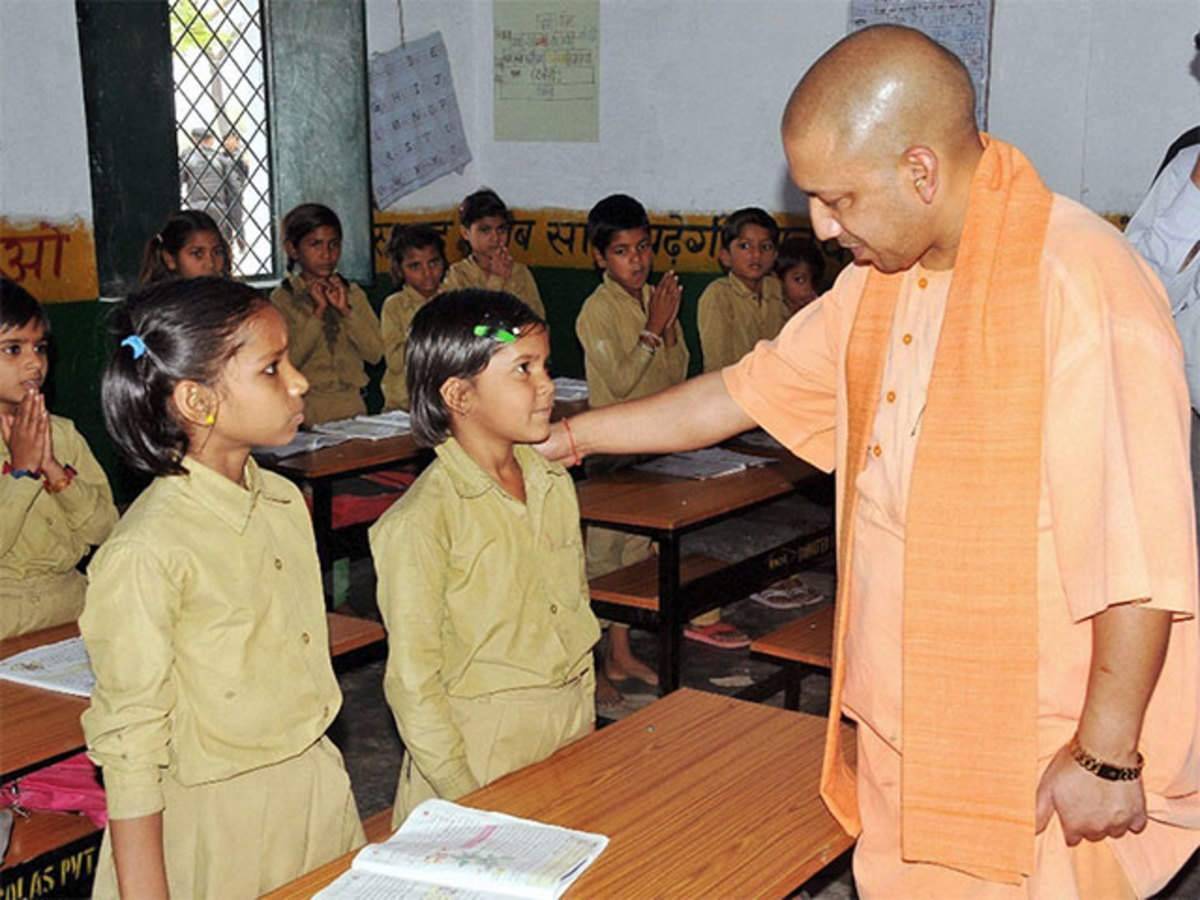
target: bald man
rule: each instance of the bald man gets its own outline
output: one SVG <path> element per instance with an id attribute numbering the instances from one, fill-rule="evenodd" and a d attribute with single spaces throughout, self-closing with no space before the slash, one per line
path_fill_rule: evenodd
<path id="1" fill-rule="evenodd" d="M 836 240 L 856 257 L 828 293 L 795 316 L 775 341 L 761 343 L 739 363 L 649 398 L 581 415 L 554 430 L 543 451 L 561 460 L 591 453 L 669 452 L 705 446 L 760 424 L 797 454 L 839 476 L 838 627 L 822 797 L 847 830 L 859 836 L 853 869 L 863 897 L 1143 897 L 1161 888 L 1200 843 L 1200 697 L 1195 554 L 1187 458 L 1188 404 L 1180 351 L 1161 286 L 1118 233 L 1078 204 L 1048 191 L 1019 150 L 975 131 L 971 82 L 960 60 L 916 31 L 883 25 L 844 38 L 811 67 L 789 99 L 781 129 L 791 177 L 807 195 L 817 237 Z M 836 724 L 842 713 L 857 721 L 857 769 L 847 764 Z"/>

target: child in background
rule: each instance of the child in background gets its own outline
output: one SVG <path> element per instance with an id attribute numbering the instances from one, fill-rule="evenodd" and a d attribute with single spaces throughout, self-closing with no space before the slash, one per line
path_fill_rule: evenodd
<path id="1" fill-rule="evenodd" d="M 751 207 L 737 210 L 726 219 L 721 229 L 718 259 L 728 275 L 710 283 L 701 296 L 698 308 L 698 325 L 705 372 L 717 371 L 741 359 L 760 340 L 773 339 L 787 322 L 788 314 L 781 295 L 781 287 L 773 272 L 779 230 L 775 220 L 762 209 Z"/>
<path id="2" fill-rule="evenodd" d="M 595 680 L 591 652 L 600 632 L 590 608 L 575 488 L 570 475 L 529 446 L 548 437 L 555 390 L 546 366 L 549 348 L 545 324 L 515 296 L 471 289 L 440 294 L 416 312 L 409 341 L 407 371 L 414 436 L 438 455 L 407 493 L 370 529 L 370 544 L 379 580 L 378 605 L 388 629 L 389 649 L 384 689 L 406 749 L 396 795 L 392 827 L 398 826 L 418 803 L 433 796 L 453 800 L 510 772 L 538 761 L 593 729 Z"/>
<path id="3" fill-rule="evenodd" d="M 438 232 L 425 225 L 398 225 L 393 228 L 388 247 L 390 274 L 399 290 L 385 299 L 381 314 L 382 334 L 387 369 L 381 385 L 385 401 L 384 410 L 409 409 L 409 398 L 406 385 L 406 348 L 412 321 L 418 309 L 439 292 L 445 272 L 444 243 Z"/>
<path id="4" fill-rule="evenodd" d="M 0 497 L 0 640 L 76 620 L 83 608 L 87 580 L 75 567 L 93 546 L 103 542 L 118 519 L 108 481 L 84 439 L 69 420 L 49 413 L 42 391 L 48 371 L 49 320 L 39 302 L 15 282 L 0 277 Z"/>
<path id="5" fill-rule="evenodd" d="M 775 271 L 782 284 L 783 299 L 790 317 L 816 299 L 821 290 L 824 271 L 824 259 L 816 244 L 811 239 L 799 238 L 789 238 L 780 245 L 775 264 Z"/>
<path id="6" fill-rule="evenodd" d="M 139 279 L 140 285 L 145 286 L 171 278 L 192 278 L 206 276 L 230 276 L 230 250 L 227 242 L 213 219 L 203 211 L 186 209 L 172 213 L 161 228 L 145 245 Z"/>
<path id="7" fill-rule="evenodd" d="M 451 265 L 442 288 L 446 291 L 467 288 L 484 288 L 491 291 L 502 291 L 515 295 L 532 309 L 538 317 L 545 320 L 546 314 L 536 283 L 529 268 L 511 257 L 508 247 L 513 215 L 495 191 L 483 188 L 466 197 L 459 207 L 460 238 L 459 247 L 466 257 Z"/>
<path id="8" fill-rule="evenodd" d="M 342 703 L 331 663 L 322 586 L 312 527 L 302 496 L 291 482 L 257 467 L 250 448 L 286 444 L 302 422 L 304 378 L 289 362 L 287 328 L 278 313 L 251 287 L 225 280 L 206 278 L 165 283 L 128 298 L 112 319 L 120 341 L 102 379 L 102 400 L 108 428 L 126 463 L 156 477 L 125 514 L 90 566 L 90 585 L 80 626 L 97 680 L 82 720 L 91 759 L 103 768 L 109 819 L 96 867 L 94 897 L 256 897 L 365 842 L 340 752 L 324 735 Z"/>
<path id="9" fill-rule="evenodd" d="M 341 254 L 342 226 L 336 214 L 326 206 L 310 203 L 296 206 L 283 219 L 284 244 L 290 274 L 271 294 L 271 302 L 282 315 L 289 331 L 289 352 L 292 364 L 303 373 L 311 386 L 304 402 L 305 422 L 310 425 L 356 416 L 367 412 L 362 393 L 369 380 L 363 364 L 378 364 L 384 353 L 379 321 L 360 286 L 348 282 L 336 271 Z"/>

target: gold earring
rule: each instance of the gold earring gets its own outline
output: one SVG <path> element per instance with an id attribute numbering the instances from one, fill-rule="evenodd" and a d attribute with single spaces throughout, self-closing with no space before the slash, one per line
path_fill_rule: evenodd
<path id="1" fill-rule="evenodd" d="M 204 420 L 205 425 L 210 427 L 215 424 L 215 413 L 209 412 L 206 416 Z"/>
<path id="2" fill-rule="evenodd" d="M 917 189 L 920 189 L 924 187 L 926 180 L 925 176 L 921 176 L 914 180 L 914 184 Z"/>

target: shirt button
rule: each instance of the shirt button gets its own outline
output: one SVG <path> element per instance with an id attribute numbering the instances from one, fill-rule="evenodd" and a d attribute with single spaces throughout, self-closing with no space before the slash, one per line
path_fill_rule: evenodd
<path id="1" fill-rule="evenodd" d="M 552 614 L 556 614 L 558 610 L 557 604 L 552 603 L 550 606 L 550 611 Z"/>
<path id="2" fill-rule="evenodd" d="M 311 640 L 309 633 L 305 632 L 301 634 L 301 639 L 304 644 L 309 644 Z"/>
<path id="3" fill-rule="evenodd" d="M 323 708 L 322 712 L 323 716 L 327 717 L 329 714 L 329 706 L 325 705 Z"/>
<path id="4" fill-rule="evenodd" d="M 889 390 L 886 395 L 886 399 L 888 403 L 894 403 L 896 398 L 895 392 Z"/>
<path id="5" fill-rule="evenodd" d="M 911 344 L 913 339 L 912 335 L 908 333 L 903 335 L 902 341 L 906 345 Z"/>
<path id="6" fill-rule="evenodd" d="M 928 280 L 924 277 L 920 277 L 918 281 L 918 287 L 922 289 L 926 288 L 928 284 Z"/>
<path id="7" fill-rule="evenodd" d="M 882 450 L 881 446 L 877 444 L 873 448 L 872 452 L 875 457 L 881 456 Z"/>
<path id="8" fill-rule="evenodd" d="M 282 570 L 283 566 L 282 560 L 278 558 L 275 558 L 274 565 L 277 570 Z"/>

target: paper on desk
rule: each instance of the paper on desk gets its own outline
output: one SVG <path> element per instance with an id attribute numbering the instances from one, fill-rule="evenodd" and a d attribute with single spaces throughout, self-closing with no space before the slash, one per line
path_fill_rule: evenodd
<path id="1" fill-rule="evenodd" d="M 350 897 L 520 897 L 552 899 L 560 896 L 605 849 L 609 838 L 496 813 L 478 810 L 435 799 L 420 804 L 388 842 L 369 845 L 356 855 L 350 871 L 316 896 L 325 900 L 339 900 Z"/>
<path id="2" fill-rule="evenodd" d="M 588 399 L 589 395 L 588 386 L 586 380 L 563 377 L 557 377 L 553 379 L 555 390 L 555 399 L 561 401 L 575 401 Z"/>
<path id="3" fill-rule="evenodd" d="M 634 466 L 636 470 L 669 476 L 702 480 L 736 473 L 749 468 L 772 464 L 777 461 L 772 458 L 735 452 L 721 448 L 707 448 L 699 450 L 669 455 Z"/>
<path id="4" fill-rule="evenodd" d="M 747 445 L 764 448 L 773 449 L 784 449 L 783 445 L 766 431 L 759 429 L 755 429 L 738 436 L 736 440 Z"/>
<path id="5" fill-rule="evenodd" d="M 95 682 L 82 637 L 76 637 L 54 643 L 33 648 L 0 660 L 0 678 L 22 684 L 77 696 L 89 697 Z"/>
<path id="6" fill-rule="evenodd" d="M 254 453 L 256 457 L 267 459 L 280 459 L 306 452 L 310 452 L 345 442 L 349 438 L 345 436 L 301 431 L 287 444 L 276 447 L 265 447 L 255 448 Z"/>
<path id="7" fill-rule="evenodd" d="M 354 418 L 331 421 L 314 426 L 313 431 L 322 434 L 339 436 L 345 439 L 357 439 L 380 440 L 408 433 L 411 431 L 407 413 L 397 412 L 373 416 L 359 416 Z"/>

